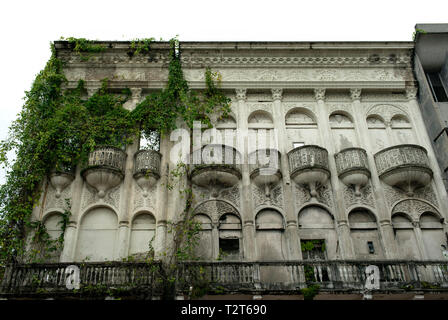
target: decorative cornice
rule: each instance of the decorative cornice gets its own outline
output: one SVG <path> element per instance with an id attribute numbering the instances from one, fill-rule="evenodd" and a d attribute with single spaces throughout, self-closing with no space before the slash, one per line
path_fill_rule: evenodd
<path id="1" fill-rule="evenodd" d="M 277 100 L 281 100 L 282 98 L 283 89 L 275 88 L 276 89 L 271 89 L 272 97 L 272 98 L 274 101 Z"/>

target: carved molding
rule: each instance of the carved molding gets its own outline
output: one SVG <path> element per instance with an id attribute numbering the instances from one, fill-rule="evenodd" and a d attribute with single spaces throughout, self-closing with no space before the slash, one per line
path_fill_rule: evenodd
<path id="1" fill-rule="evenodd" d="M 392 118 L 397 115 L 405 115 L 409 119 L 409 115 L 405 112 L 403 107 L 398 107 L 397 105 L 387 104 L 376 104 L 368 108 L 367 117 L 371 115 L 378 115 L 383 118 L 386 123 L 390 123 Z"/>
<path id="2" fill-rule="evenodd" d="M 275 186 L 276 187 L 271 188 L 269 197 L 266 196 L 264 189 L 259 187 L 252 183 L 251 189 L 252 187 L 253 200 L 254 204 L 254 208 L 257 208 L 261 206 L 274 206 L 279 208 L 283 208 L 283 189 L 280 183 Z"/>
<path id="3" fill-rule="evenodd" d="M 326 91 L 327 90 L 319 88 L 321 89 L 315 89 L 314 92 L 315 98 L 318 102 L 320 100 L 324 101 L 325 99 L 325 93 Z"/>
<path id="4" fill-rule="evenodd" d="M 317 194 L 318 194 L 316 198 L 318 202 L 322 203 L 331 208 L 334 207 L 332 190 L 330 181 L 326 181 L 328 182 L 324 185 L 320 185 L 316 188 Z M 299 208 L 310 201 L 311 197 L 310 192 L 306 187 L 294 184 L 295 188 L 296 207 Z"/>
<path id="5" fill-rule="evenodd" d="M 360 189 L 360 196 L 356 196 L 355 193 L 355 188 L 352 186 L 348 186 L 344 185 L 343 188 L 343 193 L 344 201 L 346 208 L 348 208 L 352 206 L 357 204 L 361 204 L 374 208 L 375 206 L 373 195 L 371 182 L 369 181 L 367 185 Z"/>
<path id="6" fill-rule="evenodd" d="M 240 217 L 240 215 L 237 209 L 226 201 L 218 200 L 207 200 L 196 207 L 193 211 L 194 214 L 204 214 L 208 215 L 211 219 L 213 223 L 218 223 L 219 219 L 222 214 L 228 213 L 232 213 Z"/>
<path id="7" fill-rule="evenodd" d="M 235 90 L 236 94 L 236 99 L 239 100 L 243 100 L 245 101 L 247 97 L 246 95 L 247 91 L 247 89 L 243 88 L 238 88 Z"/>
<path id="8" fill-rule="evenodd" d="M 353 102 L 354 101 L 359 100 L 360 102 L 361 98 L 361 89 L 350 89 L 350 96 Z"/>
<path id="9" fill-rule="evenodd" d="M 421 214 L 425 212 L 432 212 L 440 215 L 438 209 L 423 201 L 415 199 L 407 199 L 402 201 L 395 205 L 392 211 L 392 215 L 396 213 L 405 213 L 411 216 L 414 220 L 418 220 Z"/>

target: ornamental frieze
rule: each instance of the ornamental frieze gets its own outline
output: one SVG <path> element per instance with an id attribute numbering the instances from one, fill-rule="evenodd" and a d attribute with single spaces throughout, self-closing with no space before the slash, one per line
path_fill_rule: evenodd
<path id="1" fill-rule="evenodd" d="M 383 187 L 385 192 L 386 198 L 389 208 L 390 208 L 396 203 L 401 200 L 409 198 L 405 192 L 398 188 L 392 187 L 384 183 L 381 183 L 382 187 Z M 436 198 L 435 194 L 431 185 L 429 185 L 415 190 L 413 197 L 415 198 L 424 200 L 434 205 L 434 206 L 438 206 L 438 202 Z"/>
<path id="2" fill-rule="evenodd" d="M 370 107 L 366 107 L 368 108 L 367 116 L 372 115 L 378 115 L 382 117 L 385 121 L 386 123 L 390 122 L 393 117 L 397 115 L 403 115 L 407 116 L 407 114 L 403 109 L 403 107 L 399 107 L 395 105 L 387 104 L 377 104 Z"/>
<path id="3" fill-rule="evenodd" d="M 316 189 L 317 193 L 318 194 L 316 198 L 318 202 L 322 203 L 329 207 L 334 207 L 332 190 L 330 181 L 326 181 L 328 182 L 324 185 L 318 185 Z M 299 208 L 311 200 L 310 190 L 306 187 L 301 185 L 294 184 L 295 192 L 296 207 Z"/>
<path id="4" fill-rule="evenodd" d="M 238 216 L 240 216 L 236 208 L 224 201 L 220 200 L 208 200 L 198 205 L 193 211 L 194 214 L 198 214 L 200 213 L 208 215 L 212 220 L 212 222 L 217 223 L 221 215 L 229 213 L 232 213 Z"/>
<path id="5" fill-rule="evenodd" d="M 261 206 L 274 206 L 279 208 L 283 208 L 283 192 L 282 187 L 280 184 L 271 189 L 269 194 L 267 197 L 265 190 L 254 184 L 251 186 L 252 190 L 254 204 L 254 208 L 257 208 Z"/>

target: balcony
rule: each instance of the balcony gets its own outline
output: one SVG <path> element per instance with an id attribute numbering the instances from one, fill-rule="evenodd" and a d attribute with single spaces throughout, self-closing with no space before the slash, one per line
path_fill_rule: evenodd
<path id="1" fill-rule="evenodd" d="M 374 157 L 379 176 L 386 184 L 397 187 L 401 189 L 411 196 L 413 195 L 415 189 L 427 185 L 431 180 L 433 172 L 430 168 L 426 150 L 422 146 L 406 144 L 408 145 L 400 145 L 387 148 L 376 153 Z"/>
<path id="2" fill-rule="evenodd" d="M 307 185 L 310 190 L 310 194 L 312 198 L 317 197 L 317 192 L 316 190 L 319 185 L 325 184 L 330 175 L 328 163 L 328 153 L 326 149 L 315 145 L 305 145 L 291 150 L 288 154 L 289 165 L 292 179 L 299 185 Z"/>
<path id="3" fill-rule="evenodd" d="M 104 197 L 106 192 L 120 183 L 124 177 L 124 171 L 127 154 L 122 150 L 118 148 L 107 146 L 100 147 L 97 147 L 91 154 L 90 152 L 87 167 L 80 172 L 88 184 L 96 189 L 100 198 Z"/>
<path id="4" fill-rule="evenodd" d="M 249 154 L 249 167 L 250 177 L 255 184 L 260 187 L 264 189 L 266 196 L 270 196 L 270 188 L 275 185 L 279 182 L 282 176 L 280 169 L 280 158 L 281 156 L 279 151 L 275 149 L 263 149 L 255 151 Z"/>
<path id="5" fill-rule="evenodd" d="M 133 176 L 139 186 L 142 188 L 144 197 L 147 197 L 149 189 L 156 184 L 157 181 L 160 177 L 160 171 L 161 155 L 159 152 L 152 150 L 139 150 L 134 156 L 134 174 Z"/>
<path id="6" fill-rule="evenodd" d="M 201 268 L 206 281 L 208 281 L 212 289 L 219 287 L 223 293 L 233 292 L 259 294 L 297 294 L 298 290 L 313 284 L 318 284 L 322 292 L 337 293 L 342 291 L 362 294 L 366 289 L 366 267 L 373 265 L 378 267 L 379 286 L 371 290 L 380 293 L 402 293 L 406 291 L 431 292 L 448 292 L 448 262 L 444 261 L 298 261 L 276 262 L 225 262 L 221 261 L 207 262 L 194 261 L 179 264 L 176 273 L 176 294 L 187 293 L 197 270 Z M 110 289 L 119 290 L 122 294 L 127 292 L 144 293 L 148 296 L 161 296 L 161 281 L 157 281 L 162 264 L 112 262 L 98 263 L 87 263 L 20 264 L 8 266 L 0 282 L 0 297 L 53 296 L 60 294 L 78 297 L 89 288 L 98 288 L 92 294 L 105 296 Z M 71 265 L 76 265 L 79 269 L 80 290 L 76 292 L 66 287 L 67 269 Z M 282 273 L 282 281 L 274 281 L 270 273 Z"/>
<path id="7" fill-rule="evenodd" d="M 193 153 L 190 158 L 190 177 L 193 183 L 199 186 L 213 188 L 219 185 L 225 187 L 230 187 L 236 184 L 241 178 L 241 172 L 240 168 L 241 160 L 241 154 L 234 148 L 229 146 L 218 144 L 209 144 L 194 152 Z"/>
<path id="8" fill-rule="evenodd" d="M 343 183 L 349 186 L 354 184 L 355 190 L 355 195 L 360 196 L 361 194 L 360 189 L 367 184 L 370 177 L 370 173 L 368 165 L 367 154 L 365 150 L 360 148 L 348 148 L 341 151 L 335 155 L 336 165 L 339 177 Z"/>

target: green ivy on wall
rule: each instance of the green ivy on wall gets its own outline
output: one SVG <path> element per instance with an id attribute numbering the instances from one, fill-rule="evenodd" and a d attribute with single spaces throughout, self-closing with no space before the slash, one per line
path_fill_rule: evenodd
<path id="1" fill-rule="evenodd" d="M 25 254 L 25 235 L 28 228 L 36 230 L 38 225 L 31 220 L 32 208 L 38 204 L 44 179 L 53 171 L 66 171 L 87 161 L 88 155 L 98 145 L 108 145 L 122 148 L 131 143 L 141 133 L 148 138 L 156 131 L 164 135 L 177 128 L 176 124 L 179 119 L 184 121 L 190 128 L 197 119 L 211 127 L 210 114 L 218 112 L 225 116 L 230 111 L 229 100 L 218 88 L 214 82 L 219 82 L 219 75 L 209 69 L 205 70 L 206 88 L 202 93 L 190 90 L 183 74 L 180 56 L 181 52 L 178 40 L 173 38 L 170 42 L 170 56 L 168 82 L 165 88 L 159 92 L 150 94 L 130 112 L 122 106 L 130 98 L 130 90 L 126 89 L 120 94 L 112 94 L 108 89 L 108 80 L 104 78 L 101 88 L 89 98 L 85 98 L 84 81 L 80 80 L 76 89 L 62 90 L 63 86 L 67 81 L 63 73 L 63 63 L 57 56 L 54 46 L 51 47 L 52 55 L 45 67 L 36 77 L 30 90 L 26 93 L 25 102 L 19 115 L 10 128 L 9 138 L 0 142 L 0 163 L 7 168 L 6 183 L 0 187 L 0 266 L 12 262 L 22 261 Z M 88 60 L 91 54 L 103 52 L 106 48 L 102 45 L 86 39 L 67 38 L 72 50 L 84 60 Z M 148 54 L 154 38 L 132 41 L 129 49 L 136 54 Z M 12 164 L 8 163 L 7 154 L 15 150 L 16 158 Z M 64 221 L 68 221 L 67 214 Z"/>

